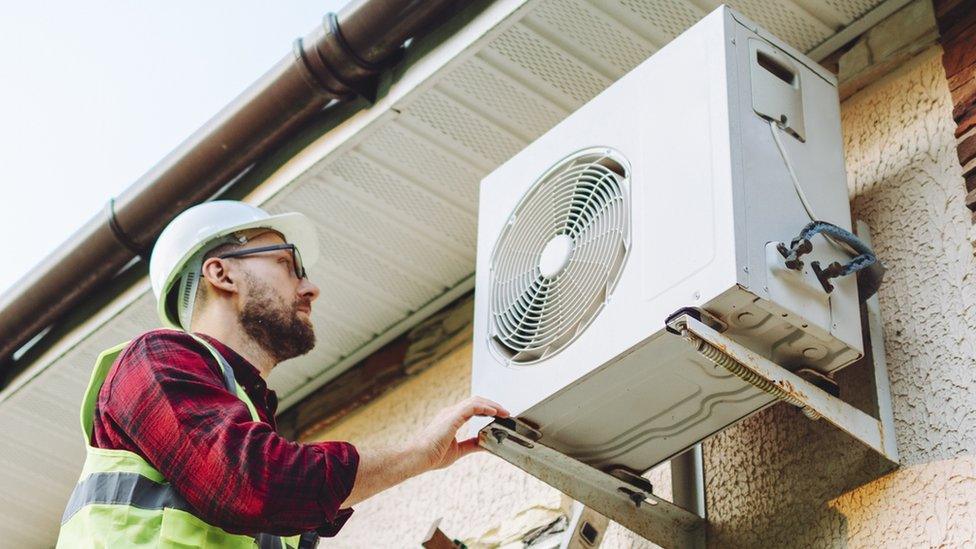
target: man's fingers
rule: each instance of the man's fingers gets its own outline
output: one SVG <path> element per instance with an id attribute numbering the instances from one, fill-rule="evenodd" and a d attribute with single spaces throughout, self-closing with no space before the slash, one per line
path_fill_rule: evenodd
<path id="1" fill-rule="evenodd" d="M 441 414 L 446 413 L 446 417 L 442 416 L 445 419 L 450 418 L 449 423 L 454 430 L 460 429 L 462 425 L 474 416 L 495 417 L 509 417 L 509 412 L 498 404 L 490 400 L 481 397 L 473 396 L 455 404 L 453 407 L 443 410 Z"/>
<path id="2" fill-rule="evenodd" d="M 466 405 L 457 410 L 454 423 L 459 426 L 470 419 L 475 416 L 496 416 L 499 412 L 499 410 L 493 407 L 474 403 L 466 403 Z"/>
<path id="3" fill-rule="evenodd" d="M 486 409 L 491 411 L 489 412 L 477 412 L 476 415 L 487 415 L 505 417 L 509 417 L 509 412 L 499 404 L 491 400 L 478 396 L 472 396 L 462 402 L 462 405 L 472 405 Z"/>
<path id="4" fill-rule="evenodd" d="M 477 396 L 473 396 L 471 399 L 482 404 L 495 408 L 501 411 L 504 411 L 504 408 L 498 403 L 489 399 L 483 397 Z M 507 413 L 507 411 L 504 412 Z"/>
<path id="5" fill-rule="evenodd" d="M 478 441 L 477 436 L 460 442 L 458 444 L 458 458 L 463 457 L 466 455 L 484 450 L 478 445 Z"/>

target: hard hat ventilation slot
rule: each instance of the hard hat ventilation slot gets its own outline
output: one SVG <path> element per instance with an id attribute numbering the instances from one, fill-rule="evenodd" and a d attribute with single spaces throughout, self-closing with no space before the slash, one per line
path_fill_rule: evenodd
<path id="1" fill-rule="evenodd" d="M 179 286 L 178 306 L 177 310 L 180 324 L 184 329 L 189 330 L 190 324 L 192 317 L 194 304 L 200 277 L 201 262 L 201 258 L 197 258 L 192 260 L 180 279 Z"/>

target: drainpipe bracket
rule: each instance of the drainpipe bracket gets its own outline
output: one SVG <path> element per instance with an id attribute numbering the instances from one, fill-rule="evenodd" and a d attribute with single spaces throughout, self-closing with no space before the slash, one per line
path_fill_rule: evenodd
<path id="1" fill-rule="evenodd" d="M 141 246 L 129 237 L 118 221 L 115 210 L 115 197 L 109 199 L 106 207 L 109 227 L 113 235 L 120 244 L 142 260 L 148 263 L 150 255 L 150 250 Z"/>
<path id="2" fill-rule="evenodd" d="M 380 79 L 379 75 L 385 70 L 399 63 L 405 56 L 406 47 L 402 45 L 386 57 L 383 61 L 378 63 L 369 61 L 361 57 L 350 45 L 342 33 L 336 12 L 329 12 L 324 18 L 323 24 L 337 47 L 346 57 L 350 61 L 361 70 L 371 75 L 359 81 L 350 81 L 338 75 L 337 71 L 333 71 L 334 76 L 350 89 L 354 91 L 356 95 L 365 99 L 371 104 L 375 104 L 378 94 Z"/>

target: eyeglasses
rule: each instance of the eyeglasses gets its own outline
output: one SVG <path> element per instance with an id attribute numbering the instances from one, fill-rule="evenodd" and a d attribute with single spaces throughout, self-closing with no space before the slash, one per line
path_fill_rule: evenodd
<path id="1" fill-rule="evenodd" d="M 290 250 L 292 253 L 294 272 L 298 279 L 302 279 L 307 278 L 307 274 L 304 268 L 299 251 L 294 244 L 280 244 L 267 246 L 237 250 L 225 253 L 216 257 L 220 259 L 233 258 L 239 258 L 265 252 L 280 250 Z"/>

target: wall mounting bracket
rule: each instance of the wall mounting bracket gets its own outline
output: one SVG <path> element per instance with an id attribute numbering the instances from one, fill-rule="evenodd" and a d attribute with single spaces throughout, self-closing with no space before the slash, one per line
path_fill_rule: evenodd
<path id="1" fill-rule="evenodd" d="M 705 540 L 704 519 L 651 493 L 649 483 L 618 478 L 550 448 L 525 436 L 519 420 L 498 419 L 479 431 L 480 444 L 491 452 L 594 510 L 651 541 L 665 547 L 703 549 Z"/>
<path id="2" fill-rule="evenodd" d="M 686 314 L 670 319 L 669 327 L 690 337 L 685 337 L 695 343 L 702 341 L 719 351 L 746 370 L 746 374 L 757 380 L 756 386 L 769 386 L 772 390 L 767 392 L 802 409 L 809 418 L 825 420 L 844 431 L 877 453 L 893 466 L 898 464 L 898 453 L 895 443 L 893 419 L 890 413 L 890 395 L 884 405 L 879 394 L 879 409 L 881 418 L 876 418 L 832 395 L 805 379 L 761 356 Z M 883 351 L 873 353 L 876 381 L 879 369 L 883 369 L 883 389 L 887 397 L 888 383 Z M 870 303 L 868 307 L 869 323 L 872 314 Z M 879 338 L 872 338 L 872 348 L 877 340 L 880 346 Z"/>

